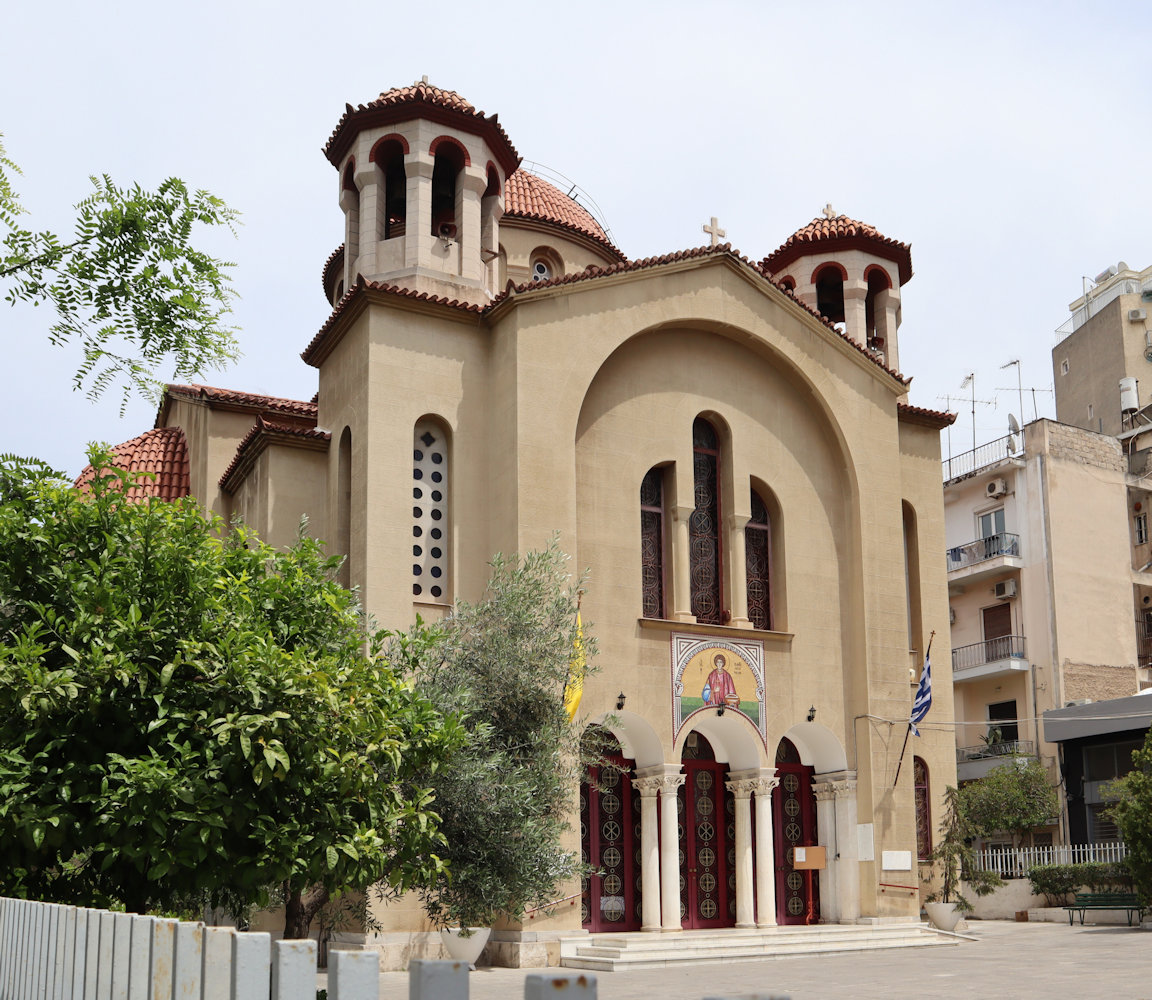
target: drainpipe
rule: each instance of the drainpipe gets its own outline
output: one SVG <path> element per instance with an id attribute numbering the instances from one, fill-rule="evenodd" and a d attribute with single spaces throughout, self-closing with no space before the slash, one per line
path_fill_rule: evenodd
<path id="1" fill-rule="evenodd" d="M 1055 707 L 1063 706 L 1062 683 L 1055 616 L 1055 600 L 1054 577 L 1050 554 L 1051 550 L 1051 526 L 1047 498 L 1048 478 L 1044 454 L 1037 455 L 1040 483 L 1039 498 L 1041 510 L 1043 553 L 1049 596 L 1048 616 L 1053 674 L 1052 685 Z M 1035 723 L 1038 750 L 1040 742 L 1038 713 L 1034 712 L 1037 717 Z"/>

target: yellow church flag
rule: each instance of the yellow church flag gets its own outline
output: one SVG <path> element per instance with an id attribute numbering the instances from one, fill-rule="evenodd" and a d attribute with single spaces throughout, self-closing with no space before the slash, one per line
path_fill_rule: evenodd
<path id="1" fill-rule="evenodd" d="M 573 653 L 570 662 L 567 682 L 564 691 L 563 700 L 564 708 L 571 722 L 574 718 L 581 703 L 586 664 L 583 640 L 581 615 L 578 608 L 576 622 L 576 634 L 573 645 Z"/>

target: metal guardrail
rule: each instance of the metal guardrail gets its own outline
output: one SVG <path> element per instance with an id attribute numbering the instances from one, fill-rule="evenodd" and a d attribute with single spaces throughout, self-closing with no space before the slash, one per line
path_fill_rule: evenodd
<path id="1" fill-rule="evenodd" d="M 957 763 L 964 763 L 971 760 L 998 758 L 1008 756 L 1034 756 L 1034 742 L 1027 740 L 1011 740 L 982 744 L 975 746 L 957 748 L 956 755 Z"/>
<path id="2" fill-rule="evenodd" d="M 946 549 L 947 571 L 950 572 L 1002 556 L 1020 557 L 1019 534 L 1004 531 Z"/>
<path id="3" fill-rule="evenodd" d="M 1008 635 L 954 648 L 952 652 L 952 664 L 954 673 L 1000 660 L 1009 658 L 1026 659 L 1026 641 L 1024 636 L 1016 635 Z"/>
<path id="4" fill-rule="evenodd" d="M 972 474 L 982 468 L 997 464 L 1007 458 L 1018 457 L 1023 454 L 1023 435 L 1007 435 L 955 456 L 951 456 L 942 462 L 943 478 L 945 482 Z"/>

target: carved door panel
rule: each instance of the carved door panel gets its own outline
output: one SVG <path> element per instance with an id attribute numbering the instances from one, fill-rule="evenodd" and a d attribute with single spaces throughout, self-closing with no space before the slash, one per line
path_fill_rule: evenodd
<path id="1" fill-rule="evenodd" d="M 632 763 L 621 756 L 615 759 L 616 767 L 590 768 L 580 793 L 582 860 L 597 869 L 582 880 L 582 925 L 591 932 L 637 930 L 641 927 L 640 833 L 640 796 L 632 787 Z"/>
<path id="2" fill-rule="evenodd" d="M 777 923 L 782 924 L 808 924 L 817 922 L 819 918 L 818 878 L 816 872 L 794 869 L 794 848 L 817 844 L 816 816 L 811 788 L 812 768 L 802 764 L 793 744 L 785 738 L 778 749 L 776 766 L 780 782 L 772 794 L 772 808 L 776 854 L 776 881 Z"/>
<path id="3" fill-rule="evenodd" d="M 681 874 L 681 908 L 682 926 L 691 929 L 732 926 L 735 921 L 734 852 L 733 825 L 734 803 L 732 794 L 726 790 L 727 766 L 712 759 L 712 750 L 703 736 L 696 734 L 695 752 L 701 756 L 683 760 L 687 778 L 679 791 L 677 800 Z"/>

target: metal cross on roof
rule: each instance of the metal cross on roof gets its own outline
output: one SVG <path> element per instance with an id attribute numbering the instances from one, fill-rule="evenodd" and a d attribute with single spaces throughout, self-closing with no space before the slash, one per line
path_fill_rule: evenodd
<path id="1" fill-rule="evenodd" d="M 839 214 L 832 207 L 830 203 L 827 203 L 821 213 L 829 220 L 837 218 Z"/>
<path id="2" fill-rule="evenodd" d="M 701 228 L 704 232 L 710 234 L 712 247 L 718 246 L 720 238 L 726 237 L 726 231 L 720 228 L 716 217 L 711 217 L 710 225 L 705 225 Z"/>

